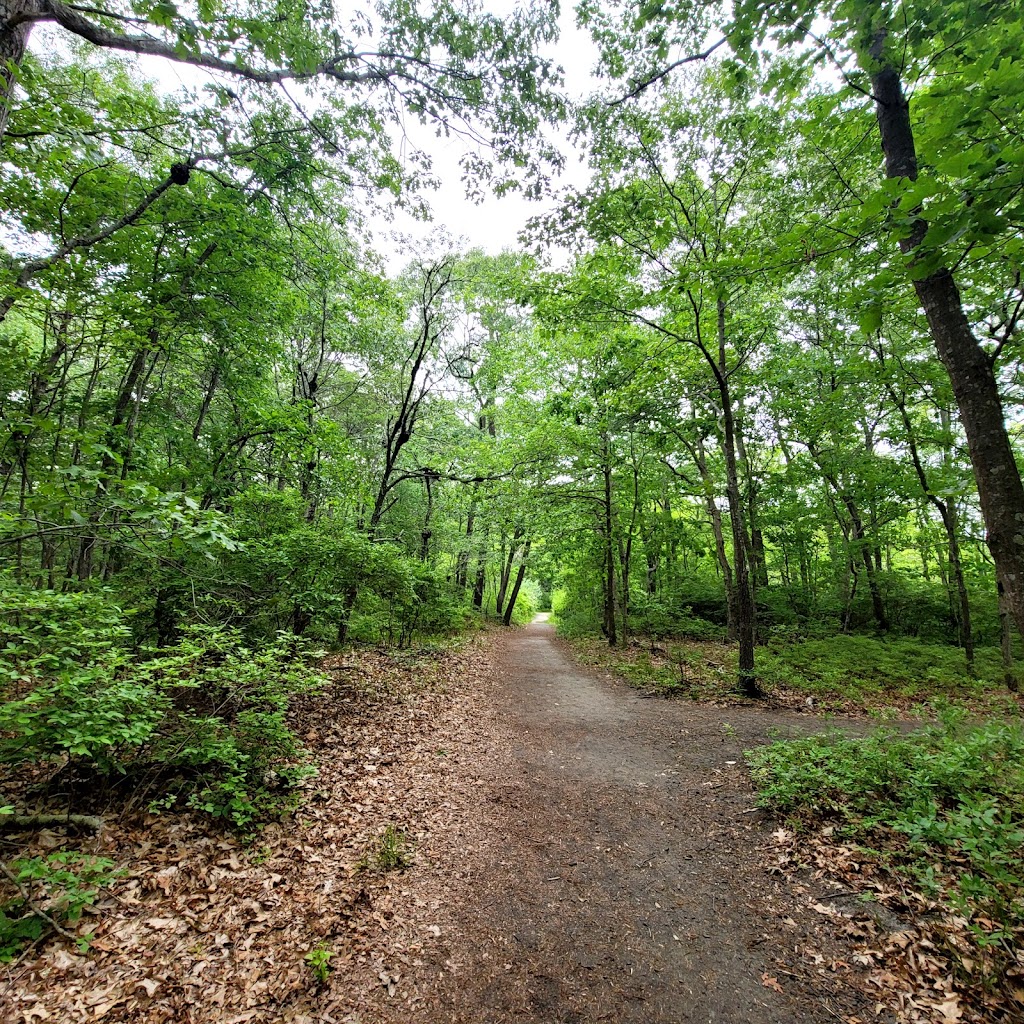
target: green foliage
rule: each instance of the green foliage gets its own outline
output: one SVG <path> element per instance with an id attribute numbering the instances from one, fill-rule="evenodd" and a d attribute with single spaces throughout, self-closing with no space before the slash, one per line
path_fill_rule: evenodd
<path id="1" fill-rule="evenodd" d="M 119 609 L 98 599 L 70 601 L 67 596 L 38 591 L 31 602 L 20 602 L 15 619 L 20 646 L 13 648 L 19 689 L 28 691 L 0 705 L 0 760 L 9 764 L 41 763 L 62 771 L 89 771 L 101 776 L 158 774 L 163 780 L 157 803 L 167 806 L 180 796 L 191 806 L 244 827 L 286 805 L 287 790 L 310 771 L 285 719 L 291 699 L 318 686 L 308 645 L 288 634 L 256 647 L 246 644 L 237 629 L 190 626 L 176 645 L 135 658 L 123 644 L 129 634 Z M 68 656 L 68 644 L 77 642 L 87 654 L 77 665 Z M 61 630 L 54 630 L 55 608 L 64 615 Z"/>
<path id="2" fill-rule="evenodd" d="M 99 592 L 65 593 L 37 589 L 15 582 L 6 576 L 0 576 L 0 679 L 11 683 L 26 682 L 41 676 L 52 676 L 68 670 L 93 666 L 108 661 L 111 649 L 128 642 L 130 631 L 121 610 L 111 601 L 112 591 Z"/>
<path id="3" fill-rule="evenodd" d="M 404 830 L 389 823 L 360 861 L 359 866 L 363 869 L 381 873 L 404 870 L 412 864 L 413 848 L 412 841 Z"/>
<path id="4" fill-rule="evenodd" d="M 331 959 L 334 953 L 326 943 L 321 942 L 308 951 L 303 958 L 314 978 L 318 984 L 325 984 L 329 978 L 332 970 Z"/>
<path id="5" fill-rule="evenodd" d="M 11 862 L 8 868 L 20 890 L 17 897 L 0 906 L 0 962 L 10 962 L 27 945 L 38 940 L 51 928 L 51 924 L 26 901 L 26 896 L 59 926 L 78 921 L 84 909 L 94 903 L 101 888 L 112 883 L 118 875 L 113 862 L 107 858 L 88 856 L 76 851 L 58 851 L 43 857 L 22 858 Z M 88 939 L 79 941 L 83 948 L 88 945 Z"/>
<path id="6" fill-rule="evenodd" d="M 887 727 L 863 738 L 848 738 L 837 732 L 777 743 L 747 753 L 761 805 L 800 823 L 837 819 L 847 833 L 884 847 L 889 863 L 934 897 L 938 897 L 969 918 L 976 941 L 1003 954 L 1024 922 L 1024 728 L 1019 722 L 972 723 L 962 709 L 940 708 L 940 723 L 905 736 Z"/>
<path id="7" fill-rule="evenodd" d="M 915 697 L 940 695 L 959 696 L 977 695 L 1001 685 L 1001 668 L 999 650 L 980 647 L 976 652 L 976 672 L 973 678 L 968 675 L 962 651 L 947 644 L 930 644 L 907 638 L 880 639 L 876 637 L 849 635 L 834 635 L 826 638 L 787 641 L 782 637 L 772 640 L 759 656 L 759 672 L 765 683 L 816 695 L 836 695 L 857 698 L 884 695 Z"/>

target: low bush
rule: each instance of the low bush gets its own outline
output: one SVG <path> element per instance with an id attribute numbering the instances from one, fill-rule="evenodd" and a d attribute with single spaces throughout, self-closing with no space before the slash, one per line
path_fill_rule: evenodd
<path id="1" fill-rule="evenodd" d="M 1024 724 L 994 720 L 979 724 L 968 721 L 964 710 L 942 707 L 938 724 L 904 736 L 886 728 L 864 738 L 848 738 L 836 732 L 775 743 L 747 754 L 761 805 L 789 818 L 798 827 L 828 819 L 838 822 L 840 831 L 876 849 L 891 868 L 913 882 L 922 892 L 965 917 L 976 944 L 985 954 L 989 982 L 1015 966 L 1014 950 L 1024 931 Z"/>
<path id="2" fill-rule="evenodd" d="M 111 883 L 118 876 L 110 859 L 88 856 L 76 851 L 58 851 L 45 856 L 15 859 L 4 871 L 7 881 L 14 887 L 16 895 L 0 905 L 0 963 L 10 962 L 28 945 L 42 938 L 48 931 L 78 921 L 84 909 L 94 903 L 101 888 Z M 78 944 L 83 947 L 89 943 L 84 937 Z"/>
<path id="3" fill-rule="evenodd" d="M 261 646 L 247 645 L 237 630 L 209 627 L 188 627 L 176 644 L 158 651 L 133 652 L 124 645 L 129 632 L 119 609 L 101 600 L 66 601 L 67 596 L 38 590 L 9 605 L 0 619 L 0 642 L 10 652 L 3 660 L 10 698 L 0 705 L 0 762 L 12 766 L 31 764 L 93 783 L 120 776 L 134 775 L 137 791 L 151 793 L 154 806 L 169 806 L 179 801 L 244 828 L 283 805 L 288 788 L 308 772 L 302 752 L 285 720 L 291 699 L 319 684 L 307 644 L 286 633 Z M 83 651 L 77 659 L 70 644 Z"/>
<path id="4" fill-rule="evenodd" d="M 849 695 L 888 693 L 906 696 L 977 693 L 986 688 L 1001 685 L 1002 675 L 999 651 L 994 648 L 979 648 L 976 653 L 974 678 L 968 675 L 963 650 L 943 644 L 926 644 L 918 640 L 850 635 L 836 635 L 824 638 L 787 641 L 784 636 L 776 635 L 757 654 L 757 671 L 765 683 L 808 692 Z"/>

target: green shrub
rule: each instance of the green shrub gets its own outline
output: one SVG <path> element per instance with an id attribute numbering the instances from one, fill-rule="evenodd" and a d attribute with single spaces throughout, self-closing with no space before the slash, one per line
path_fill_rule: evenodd
<path id="1" fill-rule="evenodd" d="M 109 662 L 111 650 L 129 642 L 131 633 L 123 614 L 111 601 L 111 592 L 62 593 L 49 590 L 37 590 L 14 583 L 8 578 L 0 577 L 0 688 L 6 683 L 29 682 L 41 676 L 51 676 L 67 671 Z"/>
<path id="2" fill-rule="evenodd" d="M 101 888 L 111 883 L 117 877 L 112 860 L 88 856 L 76 851 L 60 851 L 41 857 L 24 858 L 13 861 L 7 869 L 17 889 L 17 895 L 0 906 L 0 962 L 10 962 L 27 945 L 40 939 L 52 926 L 47 917 L 61 926 L 77 921 L 86 907 L 93 904 Z M 88 940 L 81 940 L 80 945 L 86 945 Z M 38 913 L 36 908 L 42 910 L 45 917 Z"/>
<path id="3" fill-rule="evenodd" d="M 838 820 L 845 831 L 885 847 L 893 868 L 909 876 L 932 897 L 942 899 L 969 919 L 979 945 L 1011 947 L 1024 921 L 1024 724 L 996 721 L 971 725 L 961 709 L 942 708 L 940 723 L 905 736 L 884 728 L 865 738 L 848 738 L 836 733 L 778 742 L 747 754 L 761 805 L 797 821 Z"/>
<path id="4" fill-rule="evenodd" d="M 14 624 L 23 640 L 5 659 L 8 678 L 17 676 L 19 691 L 28 691 L 0 705 L 0 762 L 8 764 L 36 763 L 101 777 L 119 774 L 150 778 L 156 804 L 168 806 L 180 798 L 191 806 L 245 827 L 282 805 L 287 789 L 309 771 L 285 717 L 291 699 L 318 684 L 307 644 L 284 633 L 262 646 L 247 645 L 237 630 L 208 627 L 188 628 L 177 644 L 138 659 L 121 645 L 129 636 L 122 615 L 114 606 L 93 600 L 64 601 L 64 595 L 41 592 L 19 604 Z M 88 637 L 81 661 L 74 662 L 67 638 Z M 66 613 L 60 628 L 54 618 L 56 608 Z"/>
<path id="5" fill-rule="evenodd" d="M 813 693 L 857 695 L 887 693 L 907 696 L 978 693 L 985 687 L 1000 687 L 1002 678 L 999 650 L 983 647 L 976 651 L 975 678 L 968 677 L 963 651 L 948 645 L 924 643 L 918 640 L 847 635 L 787 642 L 784 633 L 772 636 L 768 646 L 757 651 L 757 670 L 765 682 Z"/>

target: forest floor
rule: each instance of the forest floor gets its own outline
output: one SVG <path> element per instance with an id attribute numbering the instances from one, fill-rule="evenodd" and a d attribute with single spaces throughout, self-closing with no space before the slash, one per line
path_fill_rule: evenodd
<path id="1" fill-rule="evenodd" d="M 327 663 L 335 682 L 298 712 L 296 723 L 321 767 L 293 821 L 271 825 L 248 844 L 198 818 L 122 811 L 80 846 L 128 867 L 78 929 L 93 936 L 87 953 L 60 938 L 32 948 L 0 974 L 0 1019 L 7 1021 L 359 1024 L 638 1022 L 772 1024 L 916 1020 L 950 1024 L 968 1020 L 938 961 L 915 943 L 912 923 L 861 903 L 846 879 L 858 869 L 850 857 L 835 871 L 835 851 L 798 850 L 791 832 L 762 818 L 742 752 L 769 739 L 821 729 L 817 715 L 762 707 L 646 698 L 620 681 L 576 665 L 549 625 L 537 623 L 523 630 L 482 636 L 454 650 L 402 660 L 373 652 L 336 656 Z M 381 836 L 390 826 L 391 852 L 411 861 L 405 870 L 383 871 Z M 66 838 L 57 830 L 34 837 L 35 848 L 56 848 Z M 327 977 L 318 983 L 309 961 L 320 959 Z M 862 730 L 864 720 L 832 720 Z"/>

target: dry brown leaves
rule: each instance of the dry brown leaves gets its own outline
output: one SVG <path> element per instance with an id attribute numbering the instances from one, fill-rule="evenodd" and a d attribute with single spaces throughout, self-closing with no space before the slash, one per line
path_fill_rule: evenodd
<path id="1" fill-rule="evenodd" d="M 319 763 L 319 775 L 308 781 L 305 802 L 291 819 L 268 826 L 250 845 L 197 816 L 139 814 L 112 821 L 97 837 L 68 839 L 58 830 L 20 837 L 24 856 L 66 844 L 115 859 L 127 872 L 77 925 L 78 935 L 92 934 L 91 947 L 84 955 L 60 937 L 32 949 L 0 975 L 0 1020 L 7 1022 L 219 1022 L 358 1022 L 380 993 L 398 994 L 406 969 L 416 966 L 424 947 L 439 940 L 440 899 L 412 895 L 401 872 L 379 874 L 358 868 L 387 825 L 402 829 L 413 841 L 416 861 L 429 861 L 439 841 L 443 852 L 462 816 L 461 803 L 473 786 L 472 768 L 465 763 L 466 729 L 476 716 L 474 684 L 488 669 L 488 639 L 480 638 L 449 652 L 397 657 L 372 651 L 333 656 L 324 666 L 333 681 L 326 692 L 308 698 L 293 714 L 293 725 Z M 316 946 L 329 951 L 330 978 L 319 985 L 304 957 Z"/>
<path id="2" fill-rule="evenodd" d="M 888 1014 L 906 1024 L 992 1024 L 1024 1021 L 1024 948 L 1017 951 L 1018 968 L 1011 968 L 1011 982 L 997 990 L 984 983 L 984 964 L 978 962 L 977 945 L 971 941 L 968 922 L 908 886 L 904 879 L 886 869 L 874 855 L 840 841 L 833 827 L 828 826 L 811 835 L 799 835 L 786 828 L 777 828 L 764 852 L 771 872 L 785 877 L 792 889 L 822 921 L 821 931 L 845 937 L 851 951 L 847 960 L 827 962 L 812 941 L 801 949 L 805 960 L 820 971 L 847 971 L 847 983 L 857 986 L 874 1000 L 876 1017 Z M 858 1018 L 848 1018 L 848 1024 L 862 1024 Z"/>

